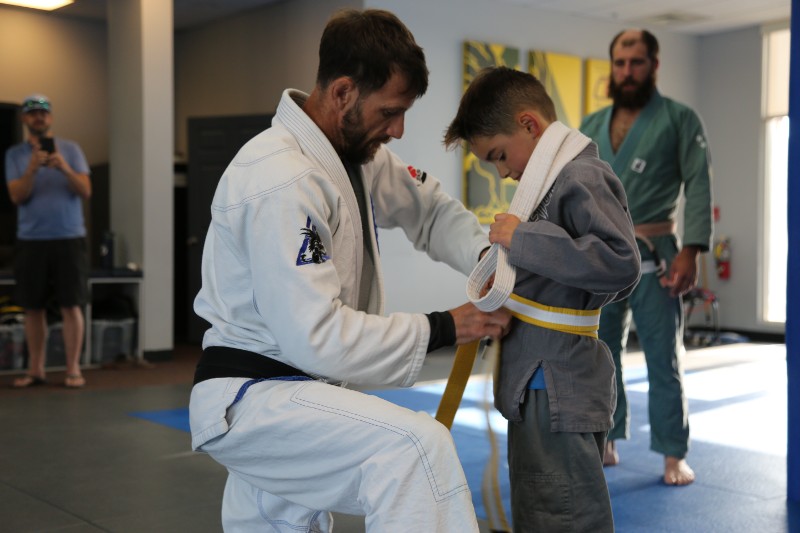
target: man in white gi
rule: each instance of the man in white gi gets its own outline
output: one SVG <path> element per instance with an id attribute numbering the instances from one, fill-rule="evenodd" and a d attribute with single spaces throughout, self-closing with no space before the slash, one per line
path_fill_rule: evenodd
<path id="1" fill-rule="evenodd" d="M 686 106 L 660 95 L 655 86 L 659 49 L 658 40 L 647 30 L 626 30 L 616 36 L 610 45 L 611 79 L 609 93 L 615 103 L 585 118 L 580 129 L 598 144 L 600 157 L 609 163 L 624 185 L 642 256 L 642 276 L 638 286 L 627 300 L 608 305 L 602 310 L 599 335 L 608 345 L 615 359 L 617 376 L 617 407 L 605 454 L 605 465 L 615 465 L 619 460 L 614 439 L 629 438 L 629 413 L 622 376 L 621 354 L 625 347 L 632 313 L 638 338 L 645 354 L 649 384 L 649 418 L 651 429 L 651 449 L 665 456 L 664 482 L 669 485 L 691 484 L 696 475 L 686 462 L 689 444 L 688 410 L 682 382 L 683 326 L 682 296 L 696 285 L 698 254 L 709 250 L 712 234 L 710 160 L 705 131 L 697 114 Z M 682 247 L 676 233 L 676 218 L 681 192 L 685 198 Z"/>
<path id="2" fill-rule="evenodd" d="M 489 243 L 475 217 L 457 201 L 447 196 L 434 178 L 406 164 L 383 145 L 403 134 L 405 113 L 426 90 L 428 73 L 423 52 L 407 29 L 391 12 L 345 10 L 332 17 L 322 35 L 316 86 L 310 95 L 291 89 L 284 92 L 271 127 L 246 143 L 221 177 L 212 205 L 212 220 L 205 243 L 202 267 L 203 284 L 195 302 L 195 311 L 212 325 L 205 335 L 190 402 L 192 448 L 208 453 L 230 471 L 221 508 L 225 531 L 331 531 L 331 511 L 365 516 L 367 532 L 478 532 L 470 492 L 448 430 L 425 413 L 415 413 L 378 398 L 343 388 L 343 383 L 407 386 L 414 384 L 427 353 L 439 347 L 505 334 L 511 318 L 507 312 L 481 313 L 470 303 L 446 312 L 383 315 L 383 290 L 377 228 L 401 227 L 416 248 L 468 275 Z"/>

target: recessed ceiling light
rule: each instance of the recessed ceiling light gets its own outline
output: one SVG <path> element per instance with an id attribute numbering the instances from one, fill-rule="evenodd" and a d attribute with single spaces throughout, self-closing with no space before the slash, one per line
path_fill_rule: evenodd
<path id="1" fill-rule="evenodd" d="M 29 8 L 51 11 L 73 3 L 75 0 L 0 0 L 0 3 Z"/>
<path id="2" fill-rule="evenodd" d="M 636 20 L 636 23 L 644 27 L 649 26 L 665 26 L 675 24 L 682 24 L 700 22 L 707 20 L 708 17 L 701 15 L 692 13 L 680 12 L 668 12 Z"/>

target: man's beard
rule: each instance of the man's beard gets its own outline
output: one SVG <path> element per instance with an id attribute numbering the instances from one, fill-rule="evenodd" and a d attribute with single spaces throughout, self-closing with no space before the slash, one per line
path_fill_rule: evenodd
<path id="1" fill-rule="evenodd" d="M 655 91 L 655 77 L 651 74 L 647 79 L 640 84 L 632 91 L 623 90 L 625 85 L 637 83 L 628 79 L 624 80 L 622 84 L 618 85 L 612 78 L 609 83 L 609 97 L 613 99 L 615 106 L 634 110 L 643 108 L 649 101 Z"/>
<path id="2" fill-rule="evenodd" d="M 341 133 L 343 142 L 340 150 L 343 158 L 352 164 L 362 165 L 372 160 L 377 152 L 381 145 L 389 141 L 391 137 L 387 137 L 380 139 L 368 139 L 368 133 L 362 126 L 362 110 L 359 102 L 353 108 L 345 114 Z"/>
<path id="3" fill-rule="evenodd" d="M 38 128 L 35 124 L 28 127 L 28 130 L 31 135 L 35 137 L 40 138 L 47 135 L 48 131 L 49 131 L 49 127 L 45 125 Z"/>

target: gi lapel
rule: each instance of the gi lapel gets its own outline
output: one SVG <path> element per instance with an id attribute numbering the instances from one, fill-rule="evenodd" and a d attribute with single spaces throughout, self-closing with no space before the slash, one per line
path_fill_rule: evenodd
<path id="1" fill-rule="evenodd" d="M 339 156 L 326 136 L 301 108 L 308 95 L 300 91 L 292 89 L 286 89 L 283 94 L 274 120 L 283 125 L 294 137 L 304 155 L 318 165 L 320 172 L 328 176 L 337 187 L 341 193 L 350 216 L 353 232 L 357 241 L 354 252 L 356 256 L 355 272 L 362 273 L 364 257 L 363 239 L 370 239 L 370 235 L 363 235 L 358 204 L 356 196 L 345 168 Z M 360 273 L 356 276 L 360 281 Z M 353 302 L 354 308 L 358 302 Z"/>
<path id="2" fill-rule="evenodd" d="M 610 124 L 612 109 L 609 109 L 604 121 L 602 135 L 599 146 L 601 158 L 609 162 L 617 176 L 622 176 L 629 168 L 633 157 L 639 144 L 642 140 L 662 104 L 663 99 L 657 89 L 648 103 L 642 110 L 618 151 L 615 155 L 611 147 L 610 134 Z"/>

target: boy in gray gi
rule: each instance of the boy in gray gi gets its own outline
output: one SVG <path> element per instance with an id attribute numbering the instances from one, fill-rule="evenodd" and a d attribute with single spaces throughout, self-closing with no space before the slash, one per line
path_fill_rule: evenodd
<path id="1" fill-rule="evenodd" d="M 486 69 L 477 75 L 464 94 L 456 116 L 447 130 L 443 143 L 449 147 L 461 140 L 469 141 L 471 151 L 481 159 L 494 164 L 502 177 L 527 178 L 544 162 L 556 160 L 558 150 L 551 150 L 553 131 L 559 130 L 578 143 L 577 155 L 566 160 L 548 191 L 527 221 L 507 213 L 497 215 L 490 227 L 489 240 L 507 249 L 508 262 L 516 268 L 516 279 L 508 305 L 516 319 L 504 340 L 496 380 L 495 406 L 508 420 L 508 451 L 514 532 L 613 531 L 613 518 L 602 463 L 606 436 L 612 422 L 616 396 L 613 361 L 606 345 L 596 337 L 601 307 L 627 296 L 640 278 L 640 259 L 623 187 L 609 165 L 599 159 L 596 145 L 580 133 L 557 122 L 554 104 L 539 81 L 529 74 L 502 67 Z"/>

